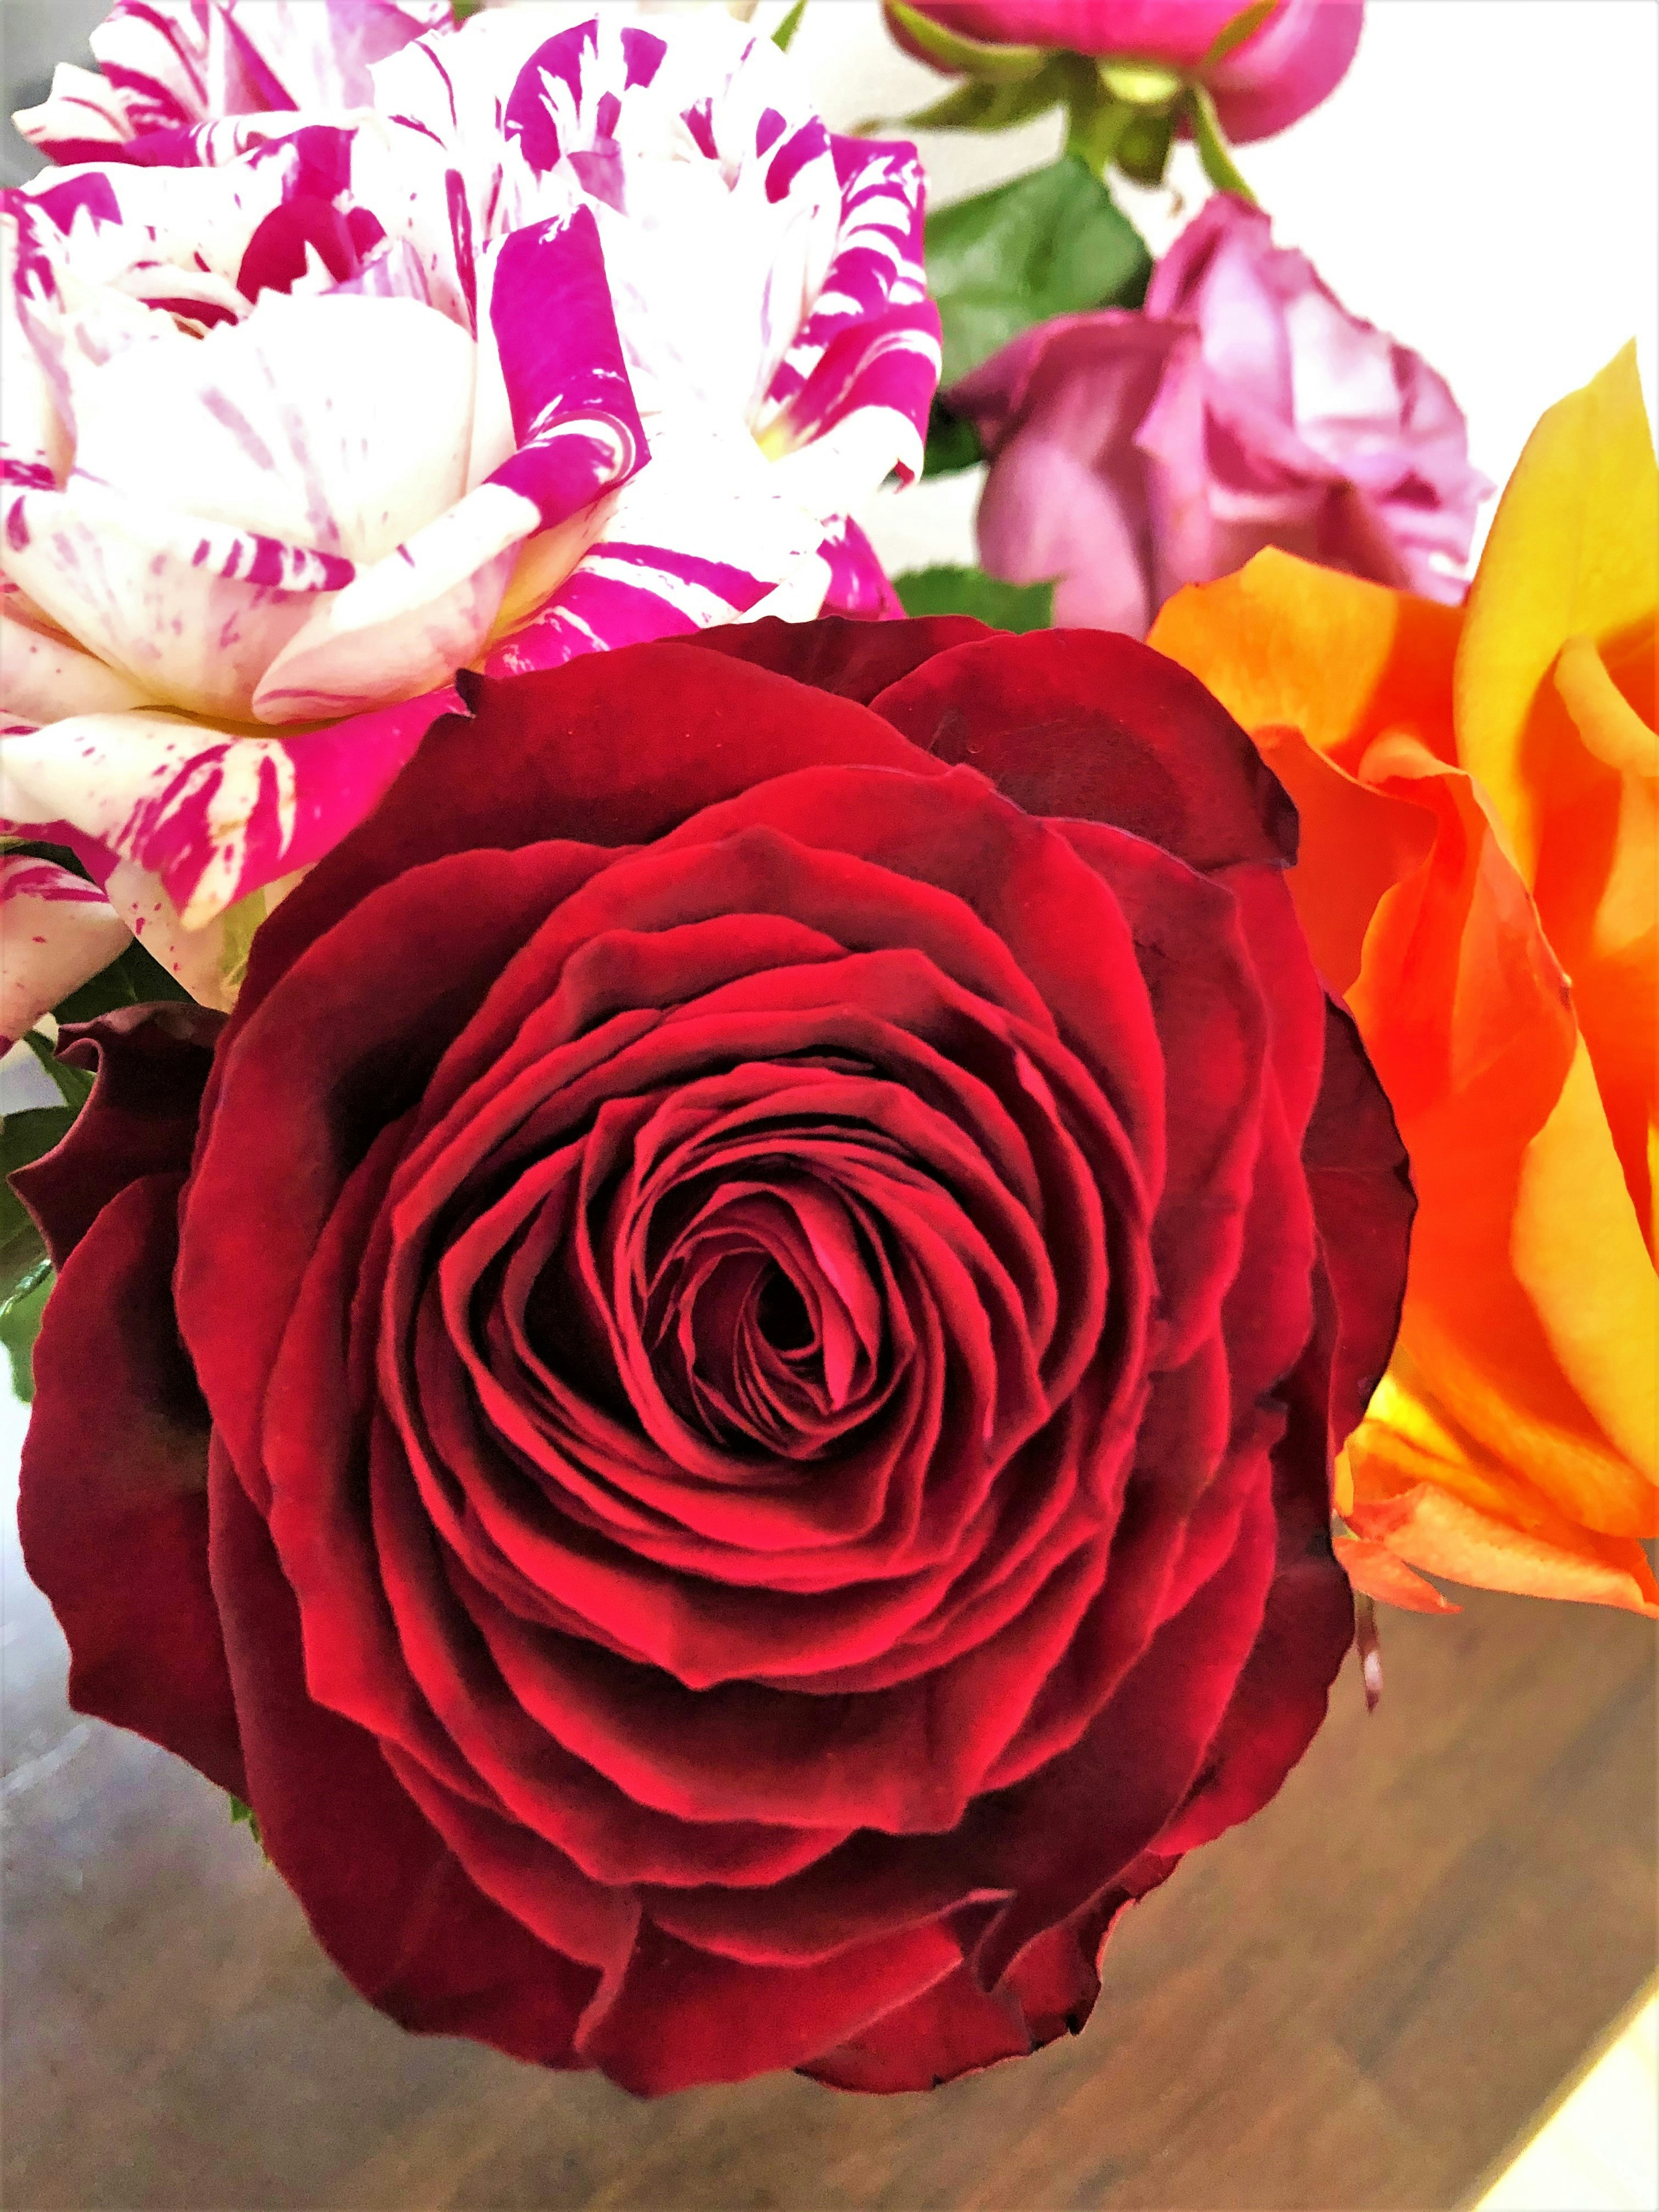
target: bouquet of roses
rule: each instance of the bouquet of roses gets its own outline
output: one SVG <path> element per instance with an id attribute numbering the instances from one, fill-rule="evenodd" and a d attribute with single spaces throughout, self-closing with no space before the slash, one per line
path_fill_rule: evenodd
<path id="1" fill-rule="evenodd" d="M 33 1406 L 21 1504 L 26 1558 L 69 1635 L 73 1702 L 177 1752 L 227 1791 L 356 1988 L 393 2019 L 653 2093 L 793 2066 L 845 2088 L 921 2088 L 1083 2026 L 1113 1920 L 1274 1791 L 1310 1741 L 1371 1597 L 1437 1610 L 1439 1577 L 1659 1612 L 1641 1537 L 1654 1533 L 1652 665 L 1659 477 L 1627 356 L 1540 426 L 1464 602 L 1478 479 L 1446 385 L 1273 243 L 1227 150 L 1323 96 L 1352 55 L 1358 7 L 890 7 L 896 35 L 962 81 L 920 123 L 984 130 L 1062 106 L 1062 161 L 928 222 L 913 147 L 828 131 L 777 40 L 720 10 L 580 6 L 124 0 L 22 127 L 58 166 L 6 198 L 3 597 L 3 1025 L 57 1096 L 6 1116 L 5 1328 Z M 980 574 L 888 581 L 854 515 L 883 479 L 987 458 Z M 1153 271 L 1105 179 L 1154 176 L 1184 131 L 1220 189 Z M 1061 295 L 1030 276 L 1060 229 L 1095 241 Z"/>

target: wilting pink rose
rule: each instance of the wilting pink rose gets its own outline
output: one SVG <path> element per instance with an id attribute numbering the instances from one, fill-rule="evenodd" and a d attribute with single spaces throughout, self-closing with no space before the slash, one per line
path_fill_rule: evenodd
<path id="1" fill-rule="evenodd" d="M 1142 313 L 1112 309 L 1058 319 L 1022 335 L 950 392 L 951 406 L 975 423 L 993 462 L 977 517 L 981 556 L 988 571 L 1014 583 L 1057 579 L 1054 621 L 1144 634 L 1158 607 L 1180 587 L 1230 574 L 1268 545 L 1443 602 L 1459 599 L 1478 504 L 1491 488 L 1468 459 L 1466 422 L 1447 384 L 1418 354 L 1347 312 L 1302 253 L 1273 246 L 1267 216 L 1237 198 L 1216 195 L 1157 267 Z"/>
<path id="2" fill-rule="evenodd" d="M 1221 124 L 1231 140 L 1247 143 L 1279 131 L 1322 101 L 1344 76 L 1358 45 L 1364 0 L 1283 0 L 1259 28 L 1212 66 L 1199 67 L 1218 34 L 1241 13 L 1246 0 L 912 0 L 918 11 L 975 41 L 1066 49 L 1096 57 L 1149 61 L 1205 82 L 1214 99 Z"/>
<path id="3" fill-rule="evenodd" d="M 890 587 L 846 510 L 894 470 L 914 475 L 938 365 L 938 318 L 921 283 L 921 174 L 914 149 L 832 137 L 772 42 L 720 14 L 640 19 L 623 8 L 507 7 L 453 29 L 446 7 L 236 5 L 236 0 L 131 0 L 93 35 L 108 76 L 60 71 L 51 100 L 21 119 L 33 143 L 75 165 L 6 195 L 0 213 L 1 457 L 0 829 L 71 848 L 93 880 L 46 866 L 0 873 L 8 1036 L 106 963 L 134 932 L 199 1000 L 226 1007 L 264 908 L 368 811 L 453 695 L 459 668 L 520 673 L 605 647 L 768 614 L 891 611 Z"/>

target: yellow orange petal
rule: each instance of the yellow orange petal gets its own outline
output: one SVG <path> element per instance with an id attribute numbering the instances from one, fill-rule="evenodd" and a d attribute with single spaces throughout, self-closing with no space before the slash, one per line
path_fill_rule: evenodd
<path id="1" fill-rule="evenodd" d="M 1505 489 L 1468 599 L 1454 684 L 1458 758 L 1482 783 L 1504 820 L 1526 882 L 1532 884 L 1550 816 L 1580 747 L 1566 713 L 1546 679 L 1570 637 L 1612 641 L 1650 620 L 1659 599 L 1659 477 L 1632 344 L 1588 385 L 1547 410 L 1533 434 Z"/>
<path id="2" fill-rule="evenodd" d="M 1259 750 L 1297 805 L 1301 826 L 1300 860 L 1288 878 L 1293 901 L 1321 975 L 1332 990 L 1346 994 L 1358 977 L 1366 933 L 1383 894 L 1419 865 L 1434 842 L 1432 814 L 1361 781 L 1310 746 L 1298 730 L 1268 726 L 1255 732 Z"/>
<path id="3" fill-rule="evenodd" d="M 1563 1542 L 1516 1528 L 1426 1481 L 1394 1502 L 1392 1511 L 1376 1517 L 1386 1534 L 1373 1540 L 1413 1565 L 1454 1580 L 1511 1593 L 1610 1605 L 1659 1620 L 1659 1589 L 1640 1545 L 1632 1540 L 1585 1540 L 1576 1530 Z M 1357 1527 L 1370 1526 L 1363 1512 Z"/>
<path id="4" fill-rule="evenodd" d="M 1382 1542 L 1339 1534 L 1333 1539 L 1334 1550 L 1353 1589 L 1403 1609 L 1427 1613 L 1455 1613 L 1461 1610 Z"/>
<path id="5" fill-rule="evenodd" d="M 1569 639 L 1554 665 L 1551 690 L 1571 726 L 1577 749 L 1575 757 L 1557 747 L 1554 797 L 1540 842 L 1534 892 L 1545 927 L 1572 981 L 1577 1008 L 1631 1200 L 1653 1257 L 1659 1255 L 1651 1231 L 1656 1189 L 1648 1159 L 1649 1132 L 1659 1116 L 1659 742 L 1633 702 L 1641 694 L 1634 675 L 1644 660 L 1650 672 L 1655 637 L 1650 620 L 1629 651 L 1617 639 L 1603 649 L 1582 635 Z"/>
<path id="6" fill-rule="evenodd" d="M 1251 734 L 1273 727 L 1294 729 L 1315 749 L 1352 770 L 1371 740 L 1389 727 L 1407 727 L 1448 763 L 1455 757 L 1451 721 L 1451 676 L 1462 622 L 1462 610 L 1429 602 L 1269 549 L 1232 577 L 1180 591 L 1159 612 L 1149 643 L 1197 675 Z"/>
<path id="7" fill-rule="evenodd" d="M 1510 1243 L 1516 1281 L 1527 1292 L 1562 1369 L 1610 1442 L 1653 1484 L 1659 1484 L 1659 1285 L 1618 1163 L 1588 1052 L 1582 1038 L 1549 1118 L 1526 1149 L 1518 1180 Z"/>

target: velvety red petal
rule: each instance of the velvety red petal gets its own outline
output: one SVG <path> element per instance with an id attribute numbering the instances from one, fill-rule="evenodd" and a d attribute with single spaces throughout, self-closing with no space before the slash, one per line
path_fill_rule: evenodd
<path id="1" fill-rule="evenodd" d="M 580 2044 L 584 2057 L 624 2087 L 643 2095 L 744 2079 L 761 2072 L 799 2064 L 949 1972 L 960 1962 L 960 1946 L 938 1923 L 859 1944 L 812 1966 L 769 1970 L 711 1956 L 657 1931 L 647 1922 L 618 1993 L 584 2028 Z"/>
<path id="2" fill-rule="evenodd" d="M 890 2094 L 933 2088 L 1008 2057 L 1023 2057 L 1085 2027 L 1100 1990 L 1097 1956 L 1109 1925 L 1129 1899 L 1115 1888 L 1030 1942 L 993 1990 L 983 1990 L 968 1964 L 797 2069 L 827 2086 L 866 2093 Z"/>
<path id="3" fill-rule="evenodd" d="M 555 2067 L 577 2065 L 573 2039 L 600 1979 L 597 1972 L 547 1948 L 517 1919 L 482 1894 L 391 1772 L 370 1735 L 313 1702 L 306 1692 L 296 1610 L 265 1529 L 222 1450 L 215 1446 L 210 1473 L 213 1526 L 211 1565 L 246 1758 L 246 1788 L 268 1855 L 300 1897 L 319 1939 L 360 1993 L 406 2027 L 430 2033 L 466 2033 L 518 2057 Z"/>
<path id="4" fill-rule="evenodd" d="M 548 839 L 574 840 L 612 848 L 652 841 L 702 807 L 735 795 L 756 782 L 804 767 L 849 762 L 934 775 L 936 767 L 860 704 L 820 692 L 807 696 L 786 677 L 681 643 L 662 641 L 582 657 L 558 669 L 500 682 L 464 678 L 472 718 L 442 717 L 370 817 L 286 898 L 258 934 L 237 1012 L 245 1019 L 305 947 L 371 890 L 428 861 L 471 849 L 513 849 Z"/>
<path id="5" fill-rule="evenodd" d="M 1369 1061 L 1353 1020 L 1343 1008 L 1328 1000 L 1322 1080 L 1302 1150 L 1325 1267 L 1336 1300 L 1338 1328 L 1330 1389 L 1330 1430 L 1334 1452 L 1361 1419 L 1371 1394 L 1386 1370 L 1399 1326 L 1415 1200 L 1406 1150 L 1399 1136 L 1389 1100 Z"/>
<path id="6" fill-rule="evenodd" d="M 204 1108 L 204 1133 L 185 1208 L 175 1293 L 180 1327 L 210 1407 L 244 1480 L 260 1485 L 258 1427 L 270 1370 L 305 1267 L 345 1180 L 381 1127 L 419 1097 L 436 1064 L 514 951 L 555 902 L 606 859 L 586 847 L 540 846 L 527 852 L 465 854 L 399 880 L 351 913 L 329 940 L 283 977 L 283 995 L 257 1019 L 241 1010 L 223 1035 Z"/>
<path id="7" fill-rule="evenodd" d="M 198 1111 L 223 1015 L 182 1001 L 123 1008 L 89 1023 L 63 1029 L 58 1056 L 75 1067 L 96 1071 L 92 1093 L 63 1141 L 49 1153 L 15 1173 L 14 1184 L 40 1225 L 53 1265 L 59 1269 L 100 1212 L 126 1185 L 143 1176 L 187 1169 L 195 1142 Z"/>
<path id="8" fill-rule="evenodd" d="M 221 1628 L 209 1577 L 208 1417 L 174 1326 L 170 1294 L 179 1175 L 143 1176 L 109 1200 L 67 1260 L 47 1306 L 34 1352 L 37 1394 L 22 1454 L 19 1522 L 27 1571 L 52 1601 L 70 1645 L 70 1700 L 75 1708 L 134 1729 L 189 1760 L 222 1787 L 246 1796 L 246 1782 Z"/>
<path id="9" fill-rule="evenodd" d="M 793 623 L 775 618 L 704 630 L 682 641 L 763 666 L 817 690 L 868 704 L 881 692 L 939 653 L 994 635 L 982 623 L 970 617 L 951 615 L 876 623 L 830 616 L 808 623 Z"/>
<path id="10" fill-rule="evenodd" d="M 1249 860 L 1289 866 L 1296 857 L 1297 817 L 1294 806 L 1246 734 L 1199 681 L 1150 648 L 1121 634 L 1091 630 L 1050 630 L 962 645 L 939 653 L 872 701 L 873 709 L 939 761 L 976 767 L 1008 798 L 1034 815 L 1105 822 L 1148 840 L 1202 872 Z"/>
<path id="11" fill-rule="evenodd" d="M 1194 1848 L 1258 1811 L 1273 1796 L 1311 1741 L 1326 1713 L 1329 1689 L 1353 1637 L 1352 1594 L 1331 1544 L 1328 1469 L 1328 1381 L 1335 1324 L 1330 1294 L 1322 1278 L 1316 1285 L 1317 1325 L 1284 1395 L 1287 1408 L 1286 1431 L 1273 1455 L 1273 1503 L 1276 1534 L 1273 1570 L 1258 1633 L 1188 1804 L 1155 1842 L 1158 1853 L 1170 1856 Z"/>

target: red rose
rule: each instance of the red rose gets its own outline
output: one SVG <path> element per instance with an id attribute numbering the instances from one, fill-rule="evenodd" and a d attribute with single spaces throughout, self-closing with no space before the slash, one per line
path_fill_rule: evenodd
<path id="1" fill-rule="evenodd" d="M 1189 1849 L 1264 1802 L 1314 1733 L 1352 1624 L 1328 1537 L 1329 1460 L 1392 1341 L 1410 1200 L 1389 1115 L 1347 1024 L 1321 993 L 1283 886 L 1295 816 L 1245 737 L 1192 678 L 1126 638 L 1080 631 L 1007 638 L 949 621 L 757 626 L 612 653 L 474 692 L 474 718 L 441 721 L 375 814 L 295 892 L 263 930 L 233 1018 L 159 1009 L 106 1018 L 71 1048 L 99 1084 L 71 1139 L 21 1179 L 63 1267 L 40 1340 L 22 1501 L 27 1559 L 67 1627 L 76 1705 L 146 1732 L 252 1803 L 269 1853 L 356 1986 L 397 2020 L 653 2092 L 793 2065 L 847 2087 L 913 2088 L 1041 2044 L 1087 2016 L 1105 1927 Z"/>

